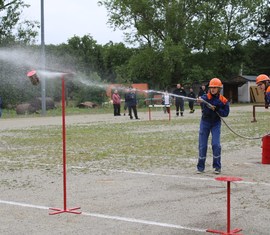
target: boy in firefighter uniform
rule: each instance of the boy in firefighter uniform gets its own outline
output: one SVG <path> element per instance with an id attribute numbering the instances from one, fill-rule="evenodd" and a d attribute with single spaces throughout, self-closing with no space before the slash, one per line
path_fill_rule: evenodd
<path id="1" fill-rule="evenodd" d="M 210 131 L 212 136 L 212 143 L 213 163 L 214 173 L 219 174 L 221 171 L 221 146 L 220 142 L 221 124 L 221 117 L 227 117 L 230 111 L 229 104 L 228 100 L 224 96 L 220 94 L 222 87 L 222 83 L 219 78 L 214 78 L 210 80 L 208 93 L 204 95 L 200 98 L 199 97 L 197 101 L 202 104 L 202 115 L 200 123 L 199 138 L 199 155 L 197 167 L 197 173 L 203 173 L 205 169 L 205 164 L 207 153 L 208 144 L 208 140 Z"/>
<path id="2" fill-rule="evenodd" d="M 265 108 L 268 108 L 270 104 L 270 79 L 267 75 L 263 74 L 260 74 L 256 79 L 256 83 L 259 88 L 264 92 L 265 100 Z"/>

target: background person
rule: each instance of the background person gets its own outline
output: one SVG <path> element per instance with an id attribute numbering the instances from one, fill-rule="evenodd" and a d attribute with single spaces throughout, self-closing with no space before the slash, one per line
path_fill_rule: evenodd
<path id="1" fill-rule="evenodd" d="M 190 88 L 189 94 L 187 96 L 194 99 L 195 100 L 188 100 L 190 111 L 190 113 L 194 113 L 195 112 L 194 105 L 194 104 L 196 97 L 195 93 L 193 92 L 193 88 Z"/>
<path id="2" fill-rule="evenodd" d="M 206 86 L 204 85 L 203 84 L 200 88 L 198 95 L 198 98 L 200 98 L 204 95 L 207 94 Z M 201 102 L 200 107 L 201 105 L 201 111 L 203 111 L 202 104 Z"/>
<path id="3" fill-rule="evenodd" d="M 210 132 L 212 136 L 212 143 L 213 163 L 214 173 L 219 174 L 221 171 L 221 147 L 220 142 L 221 124 L 221 120 L 220 116 L 223 117 L 227 117 L 230 111 L 229 106 L 229 102 L 224 96 L 220 94 L 222 87 L 222 82 L 217 78 L 212 78 L 209 84 L 209 92 L 201 97 L 197 102 L 201 102 L 203 110 L 201 119 L 200 123 L 199 136 L 199 155 L 197 167 L 197 173 L 203 173 L 205 169 L 205 164 L 207 153 L 208 144 L 208 140 Z M 212 107 L 201 101 L 203 100 L 212 105 Z"/>
<path id="4" fill-rule="evenodd" d="M 175 104 L 176 110 L 176 116 L 179 116 L 179 110 L 180 108 L 180 112 L 181 116 L 183 116 L 184 110 L 184 99 L 180 97 L 177 96 L 185 96 L 186 96 L 186 92 L 185 91 L 182 87 L 180 83 L 178 83 L 176 88 L 173 92 L 174 95 L 177 95 L 175 96 L 174 97 Z"/>
<path id="5" fill-rule="evenodd" d="M 121 106 L 121 98 L 119 94 L 118 95 L 118 90 L 114 90 L 114 92 L 112 96 L 113 105 L 114 111 L 114 116 L 121 116 L 120 112 Z"/>
<path id="6" fill-rule="evenodd" d="M 127 95 L 128 108 L 129 112 L 130 119 L 133 119 L 132 110 L 133 112 L 133 113 L 136 119 L 140 119 L 138 118 L 137 109 L 137 102 L 136 89 L 130 89 L 129 93 Z"/>
<path id="7" fill-rule="evenodd" d="M 256 79 L 256 83 L 259 88 L 264 92 L 265 104 L 265 108 L 268 108 L 270 104 L 270 79 L 267 75 L 263 74 L 260 74 Z"/>
<path id="8" fill-rule="evenodd" d="M 163 110 L 165 114 L 167 111 L 168 115 L 170 112 L 171 98 L 167 90 L 163 93 L 162 98 L 162 104 L 164 105 Z"/>

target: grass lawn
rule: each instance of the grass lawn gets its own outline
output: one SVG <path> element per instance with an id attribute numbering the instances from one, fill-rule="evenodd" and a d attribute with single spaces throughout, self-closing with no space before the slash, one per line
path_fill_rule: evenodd
<path id="1" fill-rule="evenodd" d="M 173 119 L 169 122 L 168 120 L 161 120 L 115 123 L 96 122 L 76 125 L 71 125 L 67 127 L 67 155 L 70 163 L 77 165 L 90 165 L 98 162 L 103 167 L 133 169 L 137 168 L 142 169 L 164 167 L 190 166 L 191 162 L 189 159 L 197 159 L 198 149 L 197 151 L 198 142 L 199 116 L 191 118 Z M 36 167 L 36 164 L 61 164 L 62 160 L 62 136 L 61 125 L 57 126 L 35 127 L 30 128 L 11 130 L 3 130 L 0 135 L 1 139 L 0 158 L 3 160 L 18 161 L 18 166 L 14 165 L 15 169 Z M 252 115 L 251 111 L 247 112 L 237 111 L 237 109 L 225 120 L 234 131 L 244 136 L 250 137 L 254 137 L 262 135 L 269 131 L 270 121 L 268 112 L 258 112 L 256 115 L 258 122 L 254 123 L 250 123 Z M 254 146 L 258 146 L 258 139 L 248 140 L 239 137 L 234 134 L 223 124 L 221 136 L 222 150 L 223 152 L 236 150 Z M 92 115 L 108 113 L 112 114 L 112 109 L 89 109 L 67 108 L 66 113 L 70 115 L 87 114 Z M 47 116 L 54 116 L 61 115 L 61 109 L 48 111 Z M 140 109 L 139 112 L 147 112 L 147 109 Z M 7 113 L 4 112 L 4 118 L 9 118 Z M 34 114 L 30 117 L 39 116 L 41 114 Z M 0 168 L 4 169 L 6 165 L 1 165 Z M 10 118 L 15 116 L 10 114 Z M 30 116 L 26 114 L 25 118 Z"/>

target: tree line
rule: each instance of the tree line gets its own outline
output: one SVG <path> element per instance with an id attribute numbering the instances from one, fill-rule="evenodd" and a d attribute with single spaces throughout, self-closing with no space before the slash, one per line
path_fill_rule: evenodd
<path id="1" fill-rule="evenodd" d="M 210 0 L 206 1 L 200 0 L 103 0 L 98 2 L 102 7 L 106 7 L 109 17 L 108 21 L 111 26 L 125 31 L 125 43 L 115 43 L 111 41 L 102 46 L 89 34 L 81 37 L 75 36 L 68 39 L 66 43 L 45 46 L 46 62 L 46 69 L 53 71 L 72 71 L 92 85 L 87 86 L 71 80 L 67 82 L 67 93 L 70 98 L 78 103 L 88 100 L 100 103 L 106 99 L 104 89 L 92 84 L 104 84 L 119 83 L 128 85 L 134 83 L 148 83 L 151 89 L 162 90 L 177 83 L 187 86 L 209 80 L 213 77 L 218 77 L 224 80 L 229 80 L 241 73 L 248 75 L 256 75 L 261 73 L 270 74 L 270 0 Z M 1 82 L 0 93 L 5 105 L 14 105 L 39 96 L 39 90 L 34 87 L 29 86 L 22 71 L 26 71 L 31 66 L 22 64 L 14 66 L 11 60 L 6 62 L 3 50 L 18 50 L 22 48 L 29 51 L 29 58 L 40 51 L 40 46 L 36 44 L 39 27 L 39 23 L 20 19 L 22 9 L 28 6 L 21 0 L 9 1 L 1 0 L 0 5 L 0 57 L 1 69 L 0 78 Z M 47 95 L 56 99 L 60 99 L 59 80 L 46 84 Z"/>

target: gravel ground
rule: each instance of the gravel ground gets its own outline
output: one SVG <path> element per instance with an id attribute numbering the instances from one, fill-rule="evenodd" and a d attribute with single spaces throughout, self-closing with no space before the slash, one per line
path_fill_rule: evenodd
<path id="1" fill-rule="evenodd" d="M 207 234 L 206 229 L 216 229 L 226 231 L 226 183 L 214 180 L 215 176 L 210 170 L 202 175 L 195 174 L 194 167 L 177 169 L 171 168 L 152 169 L 148 171 L 127 171 L 123 169 L 116 169 L 106 170 L 94 166 L 89 167 L 73 166 L 68 165 L 67 172 L 67 210 L 80 206 L 82 214 L 63 213 L 56 215 L 49 215 L 51 206 L 64 209 L 62 173 L 61 166 L 52 169 L 49 165 L 39 169 L 23 169 L 19 171 L 10 170 L 0 173 L 1 182 L 0 187 L 0 234 L 43 234 L 161 234 L 175 234 L 188 235 Z M 238 228 L 243 229 L 242 234 L 255 235 L 268 235 L 270 227 L 270 165 L 261 164 L 261 146 L 244 149 L 225 154 L 223 158 L 224 168 L 221 176 L 235 176 L 243 178 L 242 182 L 231 183 L 231 229 Z M 0 126 L 0 130 L 24 128 L 34 126 L 55 125 L 61 125 L 61 117 L 41 117 L 37 118 L 3 119 Z M 129 122 L 128 118 L 120 117 L 114 117 L 110 114 L 102 115 L 89 115 L 67 116 L 66 121 L 67 125 L 101 122 Z M 251 105 L 234 108 L 238 111 L 252 111 Z M 148 120 L 148 113 L 139 113 L 141 120 Z M 152 115 L 152 119 L 165 118 L 154 111 Z M 9 163 L 2 160 L 1 164 L 6 164 L 9 168 Z M 194 118 L 200 116 L 199 112 L 195 113 Z M 210 160 L 207 168 L 210 169 Z"/>

